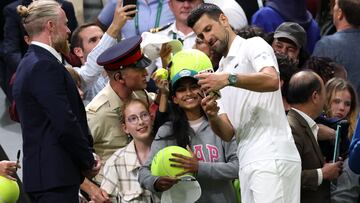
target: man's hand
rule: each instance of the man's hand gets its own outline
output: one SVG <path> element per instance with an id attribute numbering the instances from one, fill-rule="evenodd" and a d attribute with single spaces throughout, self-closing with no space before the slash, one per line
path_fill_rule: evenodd
<path id="1" fill-rule="evenodd" d="M 17 180 L 13 177 L 11 176 L 14 175 L 16 172 L 17 168 L 20 168 L 20 164 L 19 166 L 15 161 L 11 161 L 3 160 L 4 161 L 0 161 L 0 175 L 12 180 L 16 181 Z"/>
<path id="2" fill-rule="evenodd" d="M 101 167 L 101 162 L 100 158 L 97 154 L 93 153 L 94 159 L 95 159 L 95 163 L 92 169 L 88 170 L 83 172 L 83 175 L 90 180 L 91 179 L 96 176 L 99 172 Z"/>
<path id="3" fill-rule="evenodd" d="M 184 171 L 176 175 L 178 177 L 188 173 L 195 173 L 198 171 L 199 163 L 198 165 L 198 160 L 196 156 L 192 151 L 189 146 L 187 146 L 187 150 L 191 153 L 192 157 L 185 156 L 181 154 L 176 153 L 172 153 L 172 157 L 173 156 L 177 158 L 172 158 L 168 159 L 172 162 L 176 162 L 172 164 L 171 165 L 173 167 L 184 168 Z"/>
<path id="4" fill-rule="evenodd" d="M 98 187 L 93 187 L 91 190 L 90 194 L 89 195 L 91 199 L 94 203 L 111 203 L 111 202 L 108 195 L 106 191 Z"/>
<path id="5" fill-rule="evenodd" d="M 203 73 L 195 75 L 195 77 L 199 79 L 198 84 L 201 85 L 201 89 L 207 94 L 211 92 L 211 91 L 215 91 L 219 90 L 223 88 L 229 84 L 228 77 L 229 77 L 229 73 L 223 72 L 217 72 L 215 73 Z"/>
<path id="6" fill-rule="evenodd" d="M 323 175 L 323 179 L 327 180 L 331 180 L 330 181 L 335 179 L 339 176 L 343 169 L 343 162 L 344 161 L 340 160 L 334 163 L 325 163 L 321 170 L 322 170 Z"/>
<path id="7" fill-rule="evenodd" d="M 156 181 L 154 185 L 155 190 L 161 192 L 165 191 L 169 189 L 179 181 L 178 179 L 166 176 L 167 177 L 159 177 Z"/>

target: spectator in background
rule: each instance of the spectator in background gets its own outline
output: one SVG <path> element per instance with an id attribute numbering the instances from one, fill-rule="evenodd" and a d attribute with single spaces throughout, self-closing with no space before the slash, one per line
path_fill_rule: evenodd
<path id="1" fill-rule="evenodd" d="M 358 101 L 356 93 L 354 89 L 351 84 L 347 81 L 343 79 L 339 78 L 332 78 L 327 82 L 325 86 L 326 92 L 326 101 L 324 107 L 324 113 L 323 118 L 318 118 L 317 121 L 321 121 L 319 122 L 327 126 L 320 125 L 320 128 L 324 128 L 329 127 L 333 129 L 331 135 L 330 137 L 326 132 L 331 132 L 329 129 L 322 129 L 324 133 L 323 134 L 321 139 L 319 139 L 319 144 L 324 156 L 326 157 L 327 161 L 333 160 L 334 147 L 335 135 L 335 131 L 340 120 L 346 120 L 347 124 L 342 124 L 340 131 L 340 156 L 345 160 L 348 156 L 348 151 L 351 139 L 355 129 L 356 121 Z"/>
<path id="2" fill-rule="evenodd" d="M 21 22 L 21 18 L 19 16 L 16 12 L 16 7 L 20 5 L 28 6 L 33 0 L 17 0 L 10 4 L 5 7 L 3 11 L 3 18 L 5 19 L 4 30 L 4 38 L 2 50 L 4 54 L 3 57 L 7 71 L 4 80 L 7 97 L 12 101 L 12 95 L 8 95 L 9 90 L 7 86 L 9 83 L 12 76 L 15 72 L 20 61 L 26 52 L 29 45 L 24 41 L 24 36 L 27 35 Z M 70 31 L 73 31 L 77 26 L 77 21 L 75 16 L 74 9 L 72 3 L 65 0 L 56 0 L 61 6 L 65 13 L 69 21 L 68 24 Z"/>
<path id="3" fill-rule="evenodd" d="M 342 166 L 343 162 L 341 160 L 334 163 L 325 163 L 323 156 L 317 142 L 317 138 L 318 128 L 314 120 L 316 118 L 321 114 L 326 98 L 325 88 L 322 79 L 315 73 L 311 71 L 301 71 L 292 76 L 290 80 L 287 96 L 287 100 L 292 107 L 287 116 L 297 148 L 301 158 L 302 167 L 301 178 L 301 203 L 318 202 L 330 203 L 330 181 L 336 179 L 340 174 L 342 170 Z"/>
<path id="4" fill-rule="evenodd" d="M 333 62 L 330 58 L 324 57 L 318 57 L 312 56 L 308 58 L 308 59 L 305 63 L 301 68 L 302 69 L 308 69 L 313 71 L 319 75 L 322 79 L 325 85 L 330 79 L 343 74 L 339 73 L 340 72 L 335 72 L 335 67 L 332 62 Z M 334 75 L 337 73 L 339 75 Z"/>
<path id="5" fill-rule="evenodd" d="M 65 202 L 74 203 L 79 201 L 78 197 L 79 185 L 84 181 L 84 176 L 91 178 L 100 171 L 100 161 L 97 155 L 93 154 L 92 141 L 88 126 L 84 107 L 74 83 L 61 61 L 61 53 L 67 54 L 69 50 L 67 41 L 70 31 L 67 25 L 67 18 L 64 12 L 56 1 L 44 1 L 33 1 L 28 7 L 22 6 L 17 9 L 22 18 L 23 24 L 32 41 L 26 54 L 19 64 L 13 88 L 13 93 L 19 115 L 23 136 L 24 168 L 23 172 L 24 188 L 33 203 L 41 202 Z"/>
<path id="6" fill-rule="evenodd" d="M 137 0 L 137 13 L 134 19 L 127 22 L 121 30 L 121 38 L 128 38 L 137 35 L 141 35 L 145 31 L 147 31 L 155 27 L 164 26 L 174 21 L 174 16 L 169 7 L 169 0 Z M 116 2 L 123 2 L 119 0 L 108 0 L 105 6 L 100 13 L 97 19 L 97 22 L 102 29 L 105 30 L 107 29 L 112 21 Z"/>
<path id="7" fill-rule="evenodd" d="M 86 106 L 96 95 L 100 91 L 107 85 L 108 79 L 105 71 L 96 62 L 97 57 L 105 50 L 113 45 L 115 45 L 117 41 L 116 38 L 120 31 L 115 31 L 112 35 L 106 34 L 102 40 L 104 33 L 100 27 L 93 23 L 90 24 L 85 24 L 78 27 L 74 32 L 71 38 L 71 50 L 80 60 L 81 64 L 81 68 L 75 67 L 73 68 L 79 73 L 80 77 L 80 85 L 81 89 L 84 93 L 83 101 Z M 121 19 L 123 20 L 112 25 L 120 27 L 126 22 L 126 19 Z M 115 21 L 120 18 L 114 18 Z M 111 28 L 108 29 L 111 31 Z M 98 47 L 95 49 L 93 48 Z"/>
<path id="8" fill-rule="evenodd" d="M 286 54 L 287 55 L 298 63 L 298 67 L 300 67 L 304 64 L 308 57 L 308 55 L 304 48 L 307 42 L 306 35 L 305 31 L 299 24 L 290 22 L 284 22 L 276 28 L 275 32 L 273 36 L 273 39 L 271 43 L 272 47 L 276 53 Z"/>
<path id="9" fill-rule="evenodd" d="M 333 21 L 337 31 L 335 34 L 323 37 L 316 45 L 313 55 L 323 57 L 328 57 L 340 64 L 344 66 L 347 71 L 348 75 L 348 79 L 354 86 L 358 95 L 360 95 L 360 68 L 359 70 L 360 64 L 360 53 L 359 49 L 360 45 L 360 27 L 360 15 L 358 15 L 360 12 L 360 1 L 354 0 L 335 0 L 335 4 L 333 8 Z"/>
<path id="10" fill-rule="evenodd" d="M 307 43 L 303 48 L 310 54 L 313 52 L 315 44 L 320 38 L 320 30 L 317 24 L 310 13 L 306 8 L 306 0 L 268 0 L 266 2 L 266 6 L 260 9 L 253 15 L 252 19 L 251 24 L 263 28 L 266 33 L 274 32 L 277 27 L 284 22 L 291 22 L 298 23 L 306 31 L 307 35 L 306 39 Z"/>
<path id="11" fill-rule="evenodd" d="M 236 30 L 235 29 L 236 34 L 245 39 L 246 39 L 258 36 L 259 37 L 263 38 L 266 42 L 267 40 L 267 35 L 263 30 L 262 28 L 256 26 L 250 25 L 248 25 L 240 29 Z"/>

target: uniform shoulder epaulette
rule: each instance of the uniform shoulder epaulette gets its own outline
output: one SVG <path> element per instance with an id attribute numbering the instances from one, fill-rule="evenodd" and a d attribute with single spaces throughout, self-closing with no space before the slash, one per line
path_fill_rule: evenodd
<path id="1" fill-rule="evenodd" d="M 156 33 L 164 30 L 170 27 L 173 23 L 168 23 L 167 25 L 160 27 L 154 28 L 152 28 L 148 31 L 151 33 Z"/>
<path id="2" fill-rule="evenodd" d="M 108 98 L 104 95 L 100 95 L 96 97 L 86 106 L 86 111 L 93 113 L 96 113 L 100 108 L 101 107 L 108 102 Z"/>

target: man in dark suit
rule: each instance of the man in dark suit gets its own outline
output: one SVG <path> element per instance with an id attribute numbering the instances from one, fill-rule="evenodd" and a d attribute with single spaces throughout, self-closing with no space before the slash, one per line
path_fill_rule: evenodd
<path id="1" fill-rule="evenodd" d="M 315 73 L 311 71 L 302 71 L 292 76 L 289 83 L 288 92 L 286 96 L 288 101 L 292 107 L 287 116 L 297 148 L 299 152 L 302 161 L 301 184 L 301 202 L 306 203 L 321 203 L 330 202 L 330 181 L 336 179 L 341 171 L 343 162 L 341 160 L 334 163 L 325 163 L 324 158 L 317 142 L 317 137 L 318 127 L 314 120 L 322 112 L 325 100 L 325 88 L 322 79 Z"/>
<path id="2" fill-rule="evenodd" d="M 13 88 L 13 93 L 19 115 L 23 136 L 23 173 L 24 189 L 29 195 L 31 202 L 48 203 L 64 202 L 71 203 L 79 202 L 78 196 L 79 186 L 83 181 L 85 176 L 91 178 L 97 174 L 100 167 L 100 163 L 96 155 L 92 151 L 92 137 L 89 132 L 84 107 L 74 82 L 62 63 L 60 53 L 66 54 L 69 50 L 67 42 L 70 31 L 67 25 L 67 19 L 64 12 L 56 1 L 48 1 L 35 1 L 27 7 L 23 7 L 19 13 L 23 18 L 24 26 L 31 39 L 31 43 L 27 52 L 18 67 L 17 74 Z"/>
<path id="3" fill-rule="evenodd" d="M 11 87 L 8 86 L 12 76 L 15 72 L 18 65 L 20 61 L 28 49 L 28 45 L 24 39 L 27 34 L 22 25 L 21 18 L 16 11 L 17 6 L 22 5 L 27 6 L 34 0 L 17 0 L 4 7 L 3 12 L 1 17 L 4 21 L 3 30 L 3 41 L 1 38 L 0 46 L 2 46 L 0 53 L 0 56 L 4 62 L 3 68 L 4 74 L 2 79 L 3 81 L 3 88 L 7 98 L 11 101 L 13 100 L 11 93 Z M 69 19 L 68 26 L 72 32 L 76 28 L 78 24 L 75 16 L 75 12 L 72 3 L 64 0 L 57 0 L 61 5 L 68 19 Z"/>

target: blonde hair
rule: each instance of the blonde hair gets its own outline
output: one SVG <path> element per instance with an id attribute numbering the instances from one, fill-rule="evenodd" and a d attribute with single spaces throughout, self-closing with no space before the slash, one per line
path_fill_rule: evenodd
<path id="1" fill-rule="evenodd" d="M 357 113 L 358 113 L 357 106 L 358 105 L 357 96 L 356 92 L 354 88 L 348 81 L 341 78 L 332 78 L 327 82 L 325 86 L 326 92 L 326 100 L 324 108 L 326 116 L 330 116 L 331 114 L 331 104 L 334 97 L 337 92 L 346 90 L 350 93 L 351 97 L 351 102 L 350 109 L 349 113 L 345 117 L 348 121 L 350 123 L 348 136 L 351 141 L 351 139 L 355 128 Z"/>
<path id="2" fill-rule="evenodd" d="M 25 29 L 30 37 L 38 34 L 43 31 L 44 27 L 43 28 L 44 24 L 45 23 L 49 20 L 57 20 L 59 13 L 61 7 L 60 4 L 53 0 L 34 0 L 28 7 L 21 5 L 17 6 L 17 10 L 18 14 L 22 17 L 22 22 L 25 28 Z"/>

